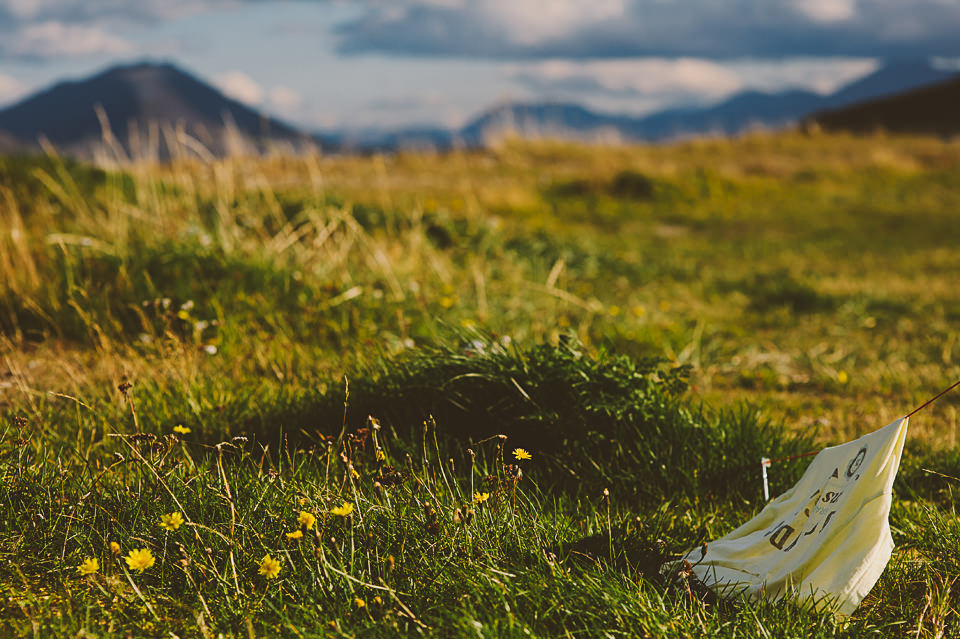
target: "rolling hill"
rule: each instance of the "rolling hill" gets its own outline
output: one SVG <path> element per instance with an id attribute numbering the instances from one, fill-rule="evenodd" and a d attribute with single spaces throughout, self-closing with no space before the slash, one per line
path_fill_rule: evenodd
<path id="1" fill-rule="evenodd" d="M 868 101 L 844 108 L 822 111 L 811 116 L 810 121 L 829 131 L 847 131 L 861 133 L 881 130 L 898 133 L 931 134 L 942 136 L 960 136 L 960 76 L 948 81 L 883 98 Z"/>

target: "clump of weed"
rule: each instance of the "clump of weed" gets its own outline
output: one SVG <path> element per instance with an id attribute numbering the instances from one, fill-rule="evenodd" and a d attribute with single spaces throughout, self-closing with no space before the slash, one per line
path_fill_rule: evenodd
<path id="1" fill-rule="evenodd" d="M 687 386 L 687 367 L 672 367 L 657 359 L 638 360 L 603 352 L 590 356 L 573 337 L 554 345 L 544 344 L 523 349 L 477 333 L 471 339 L 424 346 L 351 375 L 345 416 L 347 428 L 361 428 L 371 414 L 412 442 L 426 419 L 436 423 L 439 437 L 462 444 L 503 435 L 511 445 L 539 450 L 547 459 L 539 477 L 544 486 L 579 492 L 600 484 L 642 500 L 658 499 L 661 494 L 753 495 L 756 489 L 741 482 L 743 471 L 755 468 L 761 456 L 805 452 L 812 445 L 810 433 L 789 435 L 748 407 L 713 414 L 703 409 L 690 409 L 683 399 Z M 295 433 L 311 424 L 329 433 L 340 428 L 345 399 L 342 389 L 331 383 L 326 393 L 283 402 L 280 414 L 268 411 L 254 429 L 271 442 L 277 438 L 270 430 L 283 423 L 285 431 Z"/>

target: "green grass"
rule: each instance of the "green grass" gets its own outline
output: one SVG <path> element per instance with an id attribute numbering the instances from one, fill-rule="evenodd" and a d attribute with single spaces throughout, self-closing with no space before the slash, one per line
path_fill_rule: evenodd
<path id="1" fill-rule="evenodd" d="M 792 604 L 722 601 L 658 569 L 663 560 L 729 531 L 761 508 L 759 457 L 798 454 L 884 426 L 960 376 L 957 224 L 960 205 L 960 146 L 933 140 L 783 135 L 644 148 L 511 143 L 489 152 L 381 157 L 235 159 L 103 170 L 53 159 L 4 158 L 0 167 L 0 636 L 353 636 L 952 637 L 960 630 L 956 576 L 960 569 L 958 397 L 949 395 L 913 420 L 890 518 L 897 549 L 880 582 L 849 620 L 820 615 Z M 788 489 L 806 467 L 801 459 L 771 468 L 772 493 Z M 125 568 L 124 555 L 147 547 L 157 561 L 140 575 Z M 316 526 L 291 540 L 300 511 L 316 514 Z M 257 572 L 267 553 L 281 562 L 276 580 Z M 160 517 L 175 511 L 188 520 L 175 531 L 160 528 Z M 100 572 L 84 577 L 76 569 L 87 558 L 97 558 Z M 354 506 L 347 518 L 330 512 L 346 502 Z M 518 446 L 533 453 L 530 461 L 512 459 Z"/>

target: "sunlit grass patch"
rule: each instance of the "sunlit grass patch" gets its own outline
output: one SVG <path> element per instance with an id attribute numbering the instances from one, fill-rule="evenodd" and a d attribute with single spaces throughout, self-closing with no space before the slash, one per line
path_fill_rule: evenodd
<path id="1" fill-rule="evenodd" d="M 949 395 L 913 420 L 891 519 L 898 550 L 880 582 L 851 620 L 816 615 L 793 605 L 718 601 L 658 573 L 660 561 L 732 530 L 762 507 L 759 459 L 808 452 L 890 422 L 960 376 L 956 238 L 960 146 L 939 141 L 788 134 L 648 147 L 593 148 L 553 143 L 510 143 L 483 152 L 359 157 L 242 158 L 101 170 L 55 159 L 2 160 L 0 177 L 0 633 L 15 636 L 281 636 L 605 636 L 948 637 L 957 624 L 956 548 L 957 400 Z M 775 464 L 769 478 L 774 495 L 788 488 L 805 468 L 804 459 Z"/>

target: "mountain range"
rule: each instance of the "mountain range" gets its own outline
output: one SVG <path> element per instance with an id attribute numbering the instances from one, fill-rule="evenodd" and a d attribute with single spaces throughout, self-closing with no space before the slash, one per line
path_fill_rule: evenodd
<path id="1" fill-rule="evenodd" d="M 564 103 L 507 103 L 489 109 L 457 131 L 420 129 L 391 132 L 380 138 L 362 140 L 368 146 L 423 147 L 478 146 L 508 135 L 527 137 L 557 137 L 596 141 L 642 141 L 653 142 L 708 135 L 734 135 L 756 128 L 776 129 L 796 123 L 815 113 L 840 108 L 880 97 L 906 92 L 957 77 L 956 73 L 936 68 L 925 58 L 888 61 L 873 72 L 826 95 L 804 90 L 790 90 L 773 93 L 754 91 L 740 92 L 717 104 L 705 107 L 669 109 L 640 117 L 596 113 L 578 104 Z M 340 139 L 340 143 L 350 144 L 350 139 Z"/>
<path id="2" fill-rule="evenodd" d="M 0 152 L 36 149 L 41 138 L 62 152 L 87 157 L 106 151 L 116 156 L 167 158 L 182 153 L 207 153 L 215 156 L 238 152 L 262 152 L 279 146 L 286 149 L 317 145 L 329 151 L 424 148 L 439 149 L 482 146 L 510 134 L 526 137 L 558 137 L 590 141 L 658 141 L 706 135 L 733 135 L 758 127 L 778 129 L 830 111 L 956 79 L 956 74 L 932 66 L 926 59 L 889 61 L 874 72 L 827 95 L 800 90 L 771 93 L 743 91 L 717 104 L 698 108 L 675 108 L 640 117 L 598 113 L 574 103 L 509 103 L 493 106 L 457 130 L 424 127 L 385 131 L 331 131 L 307 133 L 230 98 L 195 77 L 169 63 L 142 63 L 112 68 L 86 79 L 59 83 L 0 111 Z"/>

